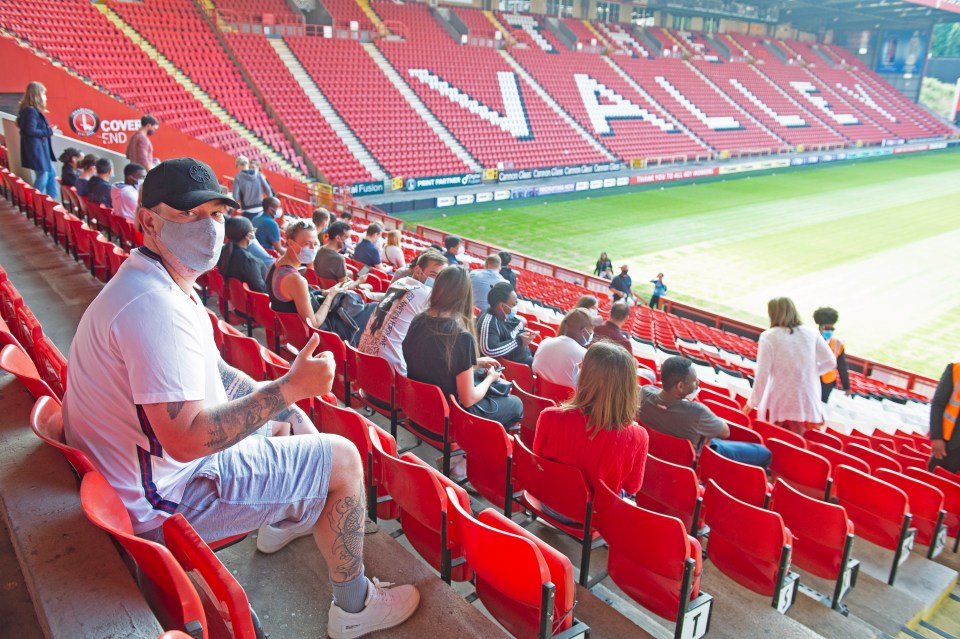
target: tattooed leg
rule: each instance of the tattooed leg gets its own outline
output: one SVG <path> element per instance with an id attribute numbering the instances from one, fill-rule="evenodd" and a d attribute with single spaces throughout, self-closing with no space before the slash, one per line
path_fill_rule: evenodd
<path id="1" fill-rule="evenodd" d="M 318 546 L 326 561 L 330 578 L 334 582 L 345 582 L 357 577 L 361 572 L 363 564 L 364 526 L 366 518 L 366 510 L 362 463 L 355 447 L 342 437 L 324 435 L 330 438 L 333 462 L 326 504 L 314 530 Z"/>

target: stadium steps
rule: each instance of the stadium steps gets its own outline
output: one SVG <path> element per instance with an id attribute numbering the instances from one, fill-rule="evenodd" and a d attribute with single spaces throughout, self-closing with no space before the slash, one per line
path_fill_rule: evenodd
<path id="1" fill-rule="evenodd" d="M 211 113 L 219 120 L 271 160 L 279 165 L 290 175 L 304 177 L 299 168 L 267 144 L 229 113 L 215 100 L 190 78 L 176 67 L 172 62 L 107 5 L 103 4 L 93 5 L 101 13 L 148 56 L 153 60 Z"/>
<path id="2" fill-rule="evenodd" d="M 601 45 L 605 47 L 607 51 L 615 51 L 618 47 L 612 43 L 588 20 L 585 19 L 581 21 L 585 28 L 593 34 Z"/>
<path id="3" fill-rule="evenodd" d="M 530 73 L 514 58 L 505 50 L 497 50 L 499 54 L 515 72 L 519 76 L 531 87 L 550 108 L 597 151 L 610 161 L 618 159 L 602 145 L 570 115 L 555 100 L 543 87 L 539 85 Z"/>
<path id="4" fill-rule="evenodd" d="M 483 11 L 483 13 L 486 17 L 489 20 L 496 30 L 500 32 L 508 46 L 513 46 L 516 44 L 516 40 L 507 28 L 502 24 L 500 22 L 492 11 Z"/>
<path id="5" fill-rule="evenodd" d="M 663 46 L 658 39 L 654 37 L 648 32 L 646 28 L 640 27 L 632 27 L 632 33 L 643 46 L 650 52 L 652 57 L 655 58 L 661 55 L 663 50 Z"/>
<path id="6" fill-rule="evenodd" d="M 483 168 L 471 154 L 455 139 L 451 133 L 431 112 L 377 47 L 371 43 L 361 43 L 363 48 L 412 108 L 420 116 L 451 151 L 474 172 L 478 172 Z"/>
<path id="7" fill-rule="evenodd" d="M 704 37 L 710 45 L 724 61 L 731 61 L 731 51 L 730 47 L 713 33 L 704 33 Z"/>
<path id="8" fill-rule="evenodd" d="M 847 141 L 853 143 L 852 139 L 845 135 L 841 129 L 831 126 L 829 122 L 818 116 L 813 109 L 808 109 L 802 105 L 776 82 L 754 64 L 749 64 L 748 66 L 752 71 L 760 76 L 788 100 L 797 107 L 798 110 L 832 131 Z M 741 46 L 734 40 L 729 40 L 737 46 Z"/>
<path id="9" fill-rule="evenodd" d="M 707 151 L 716 151 L 711 146 L 699 137 L 688 128 L 652 96 L 609 56 L 602 56 L 600 57 L 629 85 L 638 93 L 644 96 L 648 101 L 657 105 L 665 118 L 698 143 Z"/>
<path id="10" fill-rule="evenodd" d="M 291 74 L 301 87 L 319 113 L 333 130 L 338 134 L 345 145 L 358 162 L 366 168 L 376 181 L 382 181 L 387 179 L 387 174 L 333 107 L 285 42 L 281 39 L 271 38 L 269 42 Z"/>
<path id="11" fill-rule="evenodd" d="M 762 39 L 761 46 L 775 57 L 779 61 L 784 64 L 788 64 L 788 57 L 785 51 L 775 43 L 767 39 Z"/>
<path id="12" fill-rule="evenodd" d="M 824 50 L 816 44 L 812 42 L 810 49 L 814 52 L 826 63 L 830 66 L 833 67 L 837 66 L 836 61 L 831 57 L 829 53 Z"/>
<path id="13" fill-rule="evenodd" d="M 716 91 L 720 97 L 754 123 L 757 127 L 778 139 L 786 148 L 792 146 L 779 135 L 768 127 L 745 109 L 718 86 L 714 81 L 709 78 L 688 60 L 683 63 L 706 83 Z"/>
<path id="14" fill-rule="evenodd" d="M 212 22 L 217 32 L 234 32 L 235 30 L 223 17 L 217 9 L 211 0 L 193 0 L 205 17 Z"/>
<path id="15" fill-rule="evenodd" d="M 370 5 L 369 0 L 355 0 L 362 11 L 377 29 L 382 36 L 387 37 L 391 35 L 391 32 L 383 21 Z"/>

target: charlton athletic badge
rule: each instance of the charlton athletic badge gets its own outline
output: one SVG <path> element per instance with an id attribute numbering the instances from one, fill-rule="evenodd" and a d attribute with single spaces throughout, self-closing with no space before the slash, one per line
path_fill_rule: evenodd
<path id="1" fill-rule="evenodd" d="M 88 108 L 78 108 L 71 112 L 69 121 L 71 129 L 78 135 L 84 137 L 94 136 L 98 130 L 100 121 L 96 113 Z"/>

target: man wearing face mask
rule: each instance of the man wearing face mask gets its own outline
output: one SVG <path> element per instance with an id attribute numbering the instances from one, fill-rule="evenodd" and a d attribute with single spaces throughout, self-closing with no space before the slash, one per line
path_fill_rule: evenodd
<path id="1" fill-rule="evenodd" d="M 645 426 L 674 437 L 691 440 L 698 456 L 705 441 L 719 454 L 734 461 L 767 468 L 772 458 L 770 450 L 760 444 L 730 441 L 726 440 L 730 433 L 728 425 L 713 414 L 706 405 L 692 401 L 699 390 L 699 384 L 693 362 L 686 357 L 674 356 L 666 359 L 661 366 L 662 390 L 652 385 L 642 386 L 640 390 L 640 406 L 637 420 Z"/>
<path id="2" fill-rule="evenodd" d="M 136 220 L 137 205 L 140 185 L 146 174 L 144 167 L 135 163 L 129 163 L 124 169 L 124 181 L 116 183 L 111 190 L 112 209 L 114 213 L 131 220 Z"/>
<path id="3" fill-rule="evenodd" d="M 428 308 L 434 278 L 447 264 L 447 260 L 438 252 L 429 248 L 415 260 L 410 277 L 401 278 L 391 284 L 369 319 L 358 345 L 358 350 L 367 354 L 380 356 L 387 360 L 395 371 L 403 375 L 407 375 L 406 364 L 403 355 L 402 344 L 413 318 Z"/>
<path id="4" fill-rule="evenodd" d="M 153 149 L 150 137 L 154 136 L 159 127 L 158 121 L 152 116 L 148 114 L 141 117 L 141 126 L 139 130 L 131 136 L 125 154 L 127 159 L 134 163 L 146 168 L 151 168 L 156 165 L 158 161 L 153 155 Z"/>
<path id="5" fill-rule="evenodd" d="M 528 365 L 532 363 L 533 355 L 529 347 L 535 333 L 526 330 L 525 321 L 515 314 L 517 303 L 517 296 L 510 284 L 504 281 L 496 284 L 491 288 L 487 298 L 489 307 L 476 318 L 479 348 L 483 356 L 494 358 L 502 357 L 508 360 Z"/>
<path id="6" fill-rule="evenodd" d="M 274 197 L 268 197 L 262 200 L 262 211 L 255 216 L 252 221 L 255 231 L 255 236 L 259 244 L 265 249 L 270 249 L 281 253 L 284 247 L 281 241 L 280 222 L 284 219 L 280 201 Z"/>
<path id="7" fill-rule="evenodd" d="M 838 321 L 839 315 L 835 309 L 828 307 L 821 307 L 814 312 L 813 316 L 822 336 L 827 342 L 837 361 L 837 367 L 821 376 L 821 398 L 824 403 L 828 401 L 830 394 L 837 386 L 838 377 L 842 385 L 842 388 L 847 395 L 851 396 L 849 373 L 844 344 L 835 335 L 835 325 Z"/>
<path id="8" fill-rule="evenodd" d="M 594 337 L 594 327 L 593 318 L 590 313 L 583 309 L 573 309 L 564 317 L 559 326 L 557 337 L 546 338 L 539 344 L 532 363 L 533 373 L 551 382 L 571 388 L 576 388 L 580 365 L 586 353 L 587 347 Z"/>
<path id="9" fill-rule="evenodd" d="M 340 253 L 345 246 L 350 232 L 350 227 L 348 223 L 342 221 L 338 221 L 331 224 L 327 229 L 327 241 L 319 250 L 314 261 L 314 272 L 318 278 L 333 280 L 338 283 L 342 283 L 348 279 L 345 257 Z"/>
<path id="10" fill-rule="evenodd" d="M 142 187 L 138 221 L 144 235 L 144 246 L 136 250 L 84 313 L 73 341 L 63 411 L 66 441 L 86 453 L 118 492 L 130 516 L 135 534 L 159 542 L 165 518 L 181 512 L 207 541 L 259 529 L 257 549 L 264 553 L 277 552 L 298 537 L 314 534 L 334 588 L 327 632 L 332 639 L 352 638 L 401 623 L 415 611 L 420 596 L 412 585 L 386 589 L 363 574 L 364 485 L 362 464 L 354 446 L 341 437 L 319 434 L 307 416 L 293 405 L 301 399 L 327 393 L 332 385 L 335 364 L 329 352 L 313 356 L 320 339 L 314 335 L 281 379 L 260 383 L 227 365 L 218 354 L 207 312 L 192 289 L 198 277 L 216 264 L 223 242 L 225 212 L 238 204 L 222 194 L 211 167 L 187 158 L 165 161 L 149 172 Z M 274 438 L 272 420 L 288 423 L 294 435 Z"/>

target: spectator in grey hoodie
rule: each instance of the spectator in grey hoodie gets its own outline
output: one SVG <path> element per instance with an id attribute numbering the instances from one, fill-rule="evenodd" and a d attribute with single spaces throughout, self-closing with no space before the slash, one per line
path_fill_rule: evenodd
<path id="1" fill-rule="evenodd" d="M 233 198 L 241 204 L 241 213 L 250 220 L 263 211 L 262 203 L 264 198 L 274 196 L 274 192 L 262 174 L 250 167 L 250 162 L 246 157 L 241 155 L 236 158 L 236 167 L 238 171 L 233 184 Z"/>

